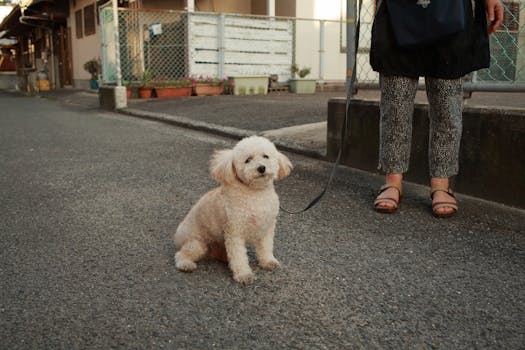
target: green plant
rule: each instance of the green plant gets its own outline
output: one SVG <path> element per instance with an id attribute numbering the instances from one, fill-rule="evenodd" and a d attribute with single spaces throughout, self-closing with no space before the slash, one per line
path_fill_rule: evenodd
<path id="1" fill-rule="evenodd" d="M 292 74 L 293 75 L 297 74 L 300 78 L 304 78 L 311 73 L 311 68 L 307 67 L 302 67 L 304 68 L 299 69 L 298 65 L 294 63 L 291 68 Z"/>
<path id="2" fill-rule="evenodd" d="M 96 59 L 92 59 L 84 63 L 84 68 L 91 76 L 91 80 L 98 80 L 98 76 L 100 69 L 100 64 L 98 60 Z"/>
<path id="3" fill-rule="evenodd" d="M 154 76 L 152 71 L 148 69 L 145 69 L 141 77 L 140 82 L 141 87 L 150 88 L 152 87 L 152 83 Z"/>
<path id="4" fill-rule="evenodd" d="M 127 88 L 140 87 L 143 85 L 142 83 L 136 80 L 123 80 L 122 83 L 123 86 Z"/>
<path id="5" fill-rule="evenodd" d="M 157 78 L 150 81 L 150 85 L 153 87 L 191 87 L 193 84 L 194 80 L 190 78 L 184 77 L 183 77 L 176 79 L 172 78 L 160 77 L 161 78 Z"/>
<path id="6" fill-rule="evenodd" d="M 229 80 L 227 77 L 223 78 L 206 76 L 206 77 L 201 74 L 200 76 L 192 75 L 191 74 L 190 79 L 194 80 L 195 84 L 208 84 L 214 86 L 223 85 L 224 87 L 228 87 L 229 85 Z"/>

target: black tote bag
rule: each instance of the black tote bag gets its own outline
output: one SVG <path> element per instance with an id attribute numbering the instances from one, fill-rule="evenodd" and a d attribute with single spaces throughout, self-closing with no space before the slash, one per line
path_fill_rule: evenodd
<path id="1" fill-rule="evenodd" d="M 393 31 L 398 45 L 404 48 L 419 48 L 426 47 L 445 40 L 453 35 L 465 30 L 465 11 L 464 0 L 386 0 Z"/>

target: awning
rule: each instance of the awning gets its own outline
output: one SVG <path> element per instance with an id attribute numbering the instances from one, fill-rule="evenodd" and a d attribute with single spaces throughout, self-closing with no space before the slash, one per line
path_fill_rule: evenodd
<path id="1" fill-rule="evenodd" d="M 11 46 L 16 44 L 17 42 L 17 40 L 13 39 L 7 39 L 3 38 L 5 39 L 0 39 L 0 47 L 7 46 Z"/>
<path id="2" fill-rule="evenodd" d="M 23 14 L 25 10 L 31 6 L 38 5 L 43 4 L 41 3 L 46 3 L 51 5 L 55 3 L 55 1 L 53 0 L 21 0 L 18 2 L 22 12 Z"/>
<path id="3" fill-rule="evenodd" d="M 16 34 L 22 30 L 25 26 L 18 21 L 21 15 L 21 10 L 20 6 L 16 5 L 13 9 L 4 19 L 0 24 L 0 38 L 8 38 L 16 36 Z"/>
<path id="4" fill-rule="evenodd" d="M 29 31 L 35 26 L 47 26 L 51 27 L 57 23 L 66 24 L 69 3 L 65 0 L 21 0 L 5 18 L 0 25 L 0 32 L 3 32 L 0 38 L 13 38 L 23 34 Z"/>
<path id="5" fill-rule="evenodd" d="M 16 5 L 3 20 L 0 24 L 0 32 L 3 31 L 7 30 L 8 27 L 11 26 L 17 22 L 21 14 L 20 10 L 20 6 Z"/>

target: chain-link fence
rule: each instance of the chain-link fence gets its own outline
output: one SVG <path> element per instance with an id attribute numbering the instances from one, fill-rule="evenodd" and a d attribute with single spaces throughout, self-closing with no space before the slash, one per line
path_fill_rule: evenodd
<path id="1" fill-rule="evenodd" d="M 525 1 L 521 0 L 519 1 L 504 1 L 504 20 L 501 29 L 496 32 L 490 37 L 491 54 L 491 64 L 490 68 L 481 71 L 474 77 L 475 81 L 484 82 L 488 82 L 492 81 L 499 82 L 518 82 L 525 83 Z"/>
<path id="2" fill-rule="evenodd" d="M 499 86 L 503 90 L 512 90 L 516 87 L 525 90 L 525 0 L 517 1 L 503 1 L 504 13 L 504 20 L 500 29 L 490 36 L 491 60 L 490 67 L 473 73 L 470 78 L 475 88 L 481 90 L 485 89 L 492 90 Z M 358 84 L 362 86 L 373 86 L 378 84 L 378 74 L 372 70 L 368 62 L 368 58 L 370 47 L 371 29 L 376 8 L 376 2 L 371 0 L 364 0 L 361 15 L 361 33 L 359 44 L 357 63 L 357 74 Z"/>
<path id="3" fill-rule="evenodd" d="M 163 11 L 141 11 L 122 9 L 118 9 L 118 32 L 119 42 L 116 46 L 113 19 L 113 10 L 109 5 L 100 10 L 102 34 L 103 80 L 107 83 L 116 82 L 119 66 L 122 81 L 138 82 L 155 77 L 162 77 L 177 78 L 185 76 L 187 71 L 186 67 L 187 41 L 186 36 L 187 24 L 187 13 L 183 12 Z M 119 50 L 118 61 L 116 51 Z"/>
<path id="4" fill-rule="evenodd" d="M 292 65 L 296 64 L 300 68 L 309 67 L 311 72 L 308 77 L 315 79 L 322 83 L 328 81 L 344 82 L 346 69 L 345 64 L 345 52 L 341 44 L 340 34 L 342 29 L 340 21 L 326 21 L 302 19 L 210 13 L 118 8 L 119 46 L 115 42 L 112 7 L 107 6 L 100 9 L 102 44 L 103 79 L 105 83 L 117 82 L 118 66 L 120 67 L 122 81 L 142 82 L 147 79 L 162 78 L 170 79 L 186 76 L 213 76 L 217 77 L 246 76 L 276 76 L 279 83 L 285 84 L 292 76 Z M 117 62 L 116 50 L 119 50 L 120 62 Z"/>
<path id="5" fill-rule="evenodd" d="M 346 15 L 343 10 L 340 20 L 319 20 L 257 16 L 245 16 L 229 14 L 122 8 L 118 8 L 118 22 L 119 42 L 116 46 L 112 10 L 111 6 L 101 7 L 103 79 L 106 83 L 116 82 L 120 70 L 122 80 L 137 82 L 157 77 L 170 79 L 188 76 L 277 76 L 278 81 L 284 84 L 292 77 L 291 66 L 296 63 L 299 68 L 308 67 L 312 71 L 308 77 L 318 80 L 321 85 L 333 82 L 343 83 L 346 78 Z M 504 2 L 505 16 L 503 27 L 491 36 L 491 67 L 472 74 L 472 80 L 478 89 L 492 89 L 494 85 L 503 86 L 509 89 L 514 86 L 523 87 L 525 83 L 525 0 Z M 368 61 L 372 23 L 376 7 L 375 0 L 364 0 L 361 15 L 361 27 L 356 70 L 358 86 L 377 86 L 378 74 L 371 69 Z"/>

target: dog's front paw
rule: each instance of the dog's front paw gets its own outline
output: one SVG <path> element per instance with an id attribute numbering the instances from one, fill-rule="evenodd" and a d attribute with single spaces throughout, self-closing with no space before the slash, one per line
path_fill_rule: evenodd
<path id="1" fill-rule="evenodd" d="M 182 258 L 177 254 L 176 253 L 175 258 L 176 268 L 181 271 L 187 272 L 191 272 L 193 271 L 197 268 L 197 264 L 194 262 L 190 260 Z"/>
<path id="2" fill-rule="evenodd" d="M 274 258 L 269 260 L 259 262 L 259 266 L 264 269 L 268 270 L 272 270 L 276 269 L 280 267 L 280 265 L 279 261 Z"/>
<path id="3" fill-rule="evenodd" d="M 246 285 L 251 284 L 255 282 L 256 278 L 253 272 L 250 272 L 246 273 L 242 273 L 234 275 L 234 280 L 242 284 Z"/>

